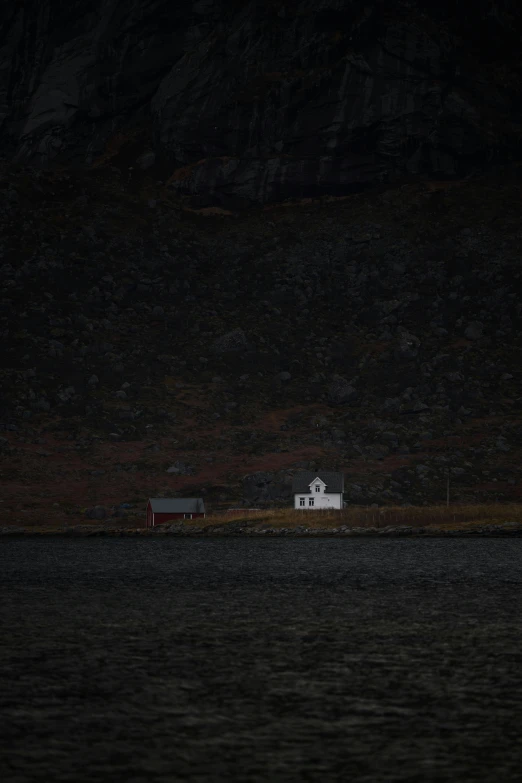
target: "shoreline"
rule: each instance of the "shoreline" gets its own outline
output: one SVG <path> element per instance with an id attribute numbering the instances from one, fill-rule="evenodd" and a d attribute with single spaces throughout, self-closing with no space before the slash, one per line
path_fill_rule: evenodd
<path id="1" fill-rule="evenodd" d="M 331 528 L 314 528 L 302 529 L 261 527 L 258 529 L 237 524 L 222 526 L 208 526 L 201 528 L 191 528 L 177 525 L 173 528 L 160 529 L 132 528 L 104 528 L 100 526 L 78 526 L 67 528 L 43 529 L 35 530 L 30 528 L 10 527 L 0 528 L 0 538 L 90 538 L 94 537 L 127 538 L 179 537 L 186 538 L 221 538 L 240 537 L 315 538 L 319 537 L 338 538 L 413 537 L 417 538 L 450 537 L 522 537 L 522 525 L 514 523 L 470 527 L 456 527 L 452 529 L 428 527 L 391 526 L 383 528 L 349 528 L 345 529 Z"/>

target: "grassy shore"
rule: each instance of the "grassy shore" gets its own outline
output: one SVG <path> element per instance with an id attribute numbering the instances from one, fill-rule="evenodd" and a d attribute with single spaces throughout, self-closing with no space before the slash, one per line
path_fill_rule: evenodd
<path id="1" fill-rule="evenodd" d="M 248 522 L 253 525 L 257 523 L 276 528 L 292 528 L 304 526 L 310 529 L 338 528 L 344 526 L 351 528 L 383 528 L 392 526 L 431 527 L 450 529 L 455 527 L 500 524 L 507 522 L 519 522 L 522 526 L 522 504 L 500 504 L 480 505 L 474 505 L 389 507 L 379 508 L 353 506 L 339 511 L 329 510 L 302 511 L 289 508 L 247 512 L 246 513 L 210 515 L 203 521 L 207 524 L 223 524 L 223 520 Z M 184 523 L 201 526 L 202 519 Z"/>
<path id="2" fill-rule="evenodd" d="M 391 534 L 399 528 L 431 534 L 450 532 L 493 532 L 497 529 L 522 530 L 522 504 L 493 504 L 489 505 L 436 506 L 370 508 L 366 507 L 352 507 L 339 511 L 303 511 L 285 508 L 255 511 L 211 514 L 204 519 L 176 520 L 151 530 L 127 520 L 109 520 L 105 522 L 87 522 L 56 526 L 52 525 L 27 527 L 5 526 L 0 530 L 3 534 L 15 533 L 29 535 L 76 533 L 155 535 L 174 526 L 178 529 L 169 532 L 219 534 L 268 531 L 303 534 L 334 531 L 342 533 L 356 532 L 369 534 L 384 532 Z"/>

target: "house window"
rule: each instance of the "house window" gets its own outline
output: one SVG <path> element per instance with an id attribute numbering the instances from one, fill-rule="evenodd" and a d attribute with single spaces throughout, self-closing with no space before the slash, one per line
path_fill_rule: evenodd
<path id="1" fill-rule="evenodd" d="M 314 506 L 314 498 L 309 498 L 309 506 Z"/>
<path id="2" fill-rule="evenodd" d="M 320 485 L 315 485 L 315 489 L 316 493 L 319 492 L 320 492 Z"/>
<path id="3" fill-rule="evenodd" d="M 305 506 L 305 499 L 306 498 L 302 497 L 298 500 L 300 500 L 300 506 Z"/>
<path id="4" fill-rule="evenodd" d="M 185 513 L 184 516 L 185 519 L 192 519 L 192 514 L 190 513 Z"/>

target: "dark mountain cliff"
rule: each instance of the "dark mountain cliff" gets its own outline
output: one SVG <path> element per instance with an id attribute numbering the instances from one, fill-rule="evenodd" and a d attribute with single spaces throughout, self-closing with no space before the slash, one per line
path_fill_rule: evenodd
<path id="1" fill-rule="evenodd" d="M 521 5 L 515 1 L 395 0 L 290 0 L 286 1 L 190 0 L 180 4 L 164 0 L 27 0 L 3 5 L 1 13 L 0 86 L 3 148 L 20 161 L 89 165 L 103 154 L 126 144 L 136 152 L 155 151 L 158 173 L 179 191 L 199 197 L 201 205 L 218 203 L 230 207 L 288 197 L 348 193 L 372 183 L 395 181 L 400 176 L 462 177 L 492 163 L 520 157 L 522 118 Z"/>
<path id="2" fill-rule="evenodd" d="M 82 507 L 130 502 L 140 509 L 150 494 L 204 494 L 210 505 L 286 503 L 292 472 L 301 467 L 345 470 L 348 500 L 355 503 L 416 504 L 443 501 L 449 476 L 453 501 L 519 500 L 522 456 L 521 311 L 520 10 L 516 3 L 251 2 L 59 2 L 27 0 L 0 10 L 1 153 L 0 170 L 0 442 L 1 520 L 29 522 L 74 517 Z"/>

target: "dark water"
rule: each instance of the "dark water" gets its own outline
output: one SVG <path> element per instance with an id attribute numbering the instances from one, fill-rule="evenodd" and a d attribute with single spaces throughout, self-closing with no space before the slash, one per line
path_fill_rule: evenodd
<path id="1" fill-rule="evenodd" d="M 32 781 L 153 781 L 363 781 L 367 783 L 418 781 L 520 781 L 522 777 L 522 540 L 330 540 L 260 540 L 239 538 L 215 540 L 5 540 L 0 542 L 1 620 L 0 653 L 0 778 L 9 783 Z"/>

